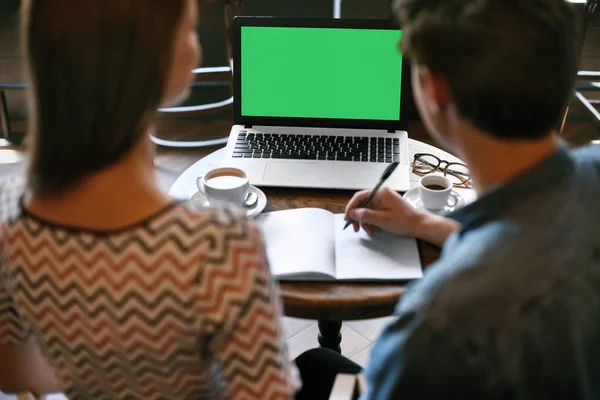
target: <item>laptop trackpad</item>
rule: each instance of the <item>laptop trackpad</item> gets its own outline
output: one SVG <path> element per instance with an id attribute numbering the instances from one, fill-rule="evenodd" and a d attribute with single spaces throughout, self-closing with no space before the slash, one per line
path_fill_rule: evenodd
<path id="1" fill-rule="evenodd" d="M 344 189 L 367 188 L 373 186 L 377 181 L 388 164 L 370 164 L 368 168 L 365 163 L 341 162 L 337 163 L 297 162 L 283 162 L 271 161 L 267 163 L 264 175 L 265 184 L 272 184 L 286 186 L 291 186 L 315 188 L 321 188 Z"/>

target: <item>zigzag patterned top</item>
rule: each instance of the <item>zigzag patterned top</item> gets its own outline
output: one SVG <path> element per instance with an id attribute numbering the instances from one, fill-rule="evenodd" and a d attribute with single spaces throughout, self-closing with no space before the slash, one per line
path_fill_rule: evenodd
<path id="1" fill-rule="evenodd" d="M 17 344 L 33 333 L 39 340 L 43 351 L 54 366 L 69 399 L 109 398 L 114 399 L 202 399 L 206 398 L 263 399 L 281 399 L 293 397 L 298 382 L 295 368 L 289 361 L 281 323 L 278 294 L 272 282 L 259 232 L 254 225 L 225 211 L 197 212 L 178 202 L 144 222 L 123 230 L 101 233 L 54 225 L 30 214 L 17 205 L 20 192 L 11 181 L 0 185 L 0 216 L 4 221 L 0 237 L 1 267 L 0 288 L 0 343 Z"/>

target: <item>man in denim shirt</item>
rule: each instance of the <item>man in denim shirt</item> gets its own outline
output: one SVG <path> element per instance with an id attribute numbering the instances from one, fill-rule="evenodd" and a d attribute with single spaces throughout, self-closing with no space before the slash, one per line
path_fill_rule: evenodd
<path id="1" fill-rule="evenodd" d="M 423 279 L 411 286 L 396 308 L 397 320 L 387 327 L 375 344 L 366 373 L 368 386 L 364 399 L 600 399 L 600 150 L 598 146 L 570 152 L 555 134 L 573 85 L 579 53 L 577 16 L 565 0 L 399 0 L 396 9 L 404 27 L 403 50 L 412 60 L 413 88 L 417 105 L 428 129 L 437 140 L 468 163 L 480 199 L 446 218 L 420 213 L 408 206 L 399 195 L 388 190 L 380 191 L 370 209 L 355 209 L 367 193 L 358 193 L 348 205 L 346 215 L 360 222 L 354 226 L 371 232 L 383 230 L 400 235 L 414 236 L 444 247 L 440 260 L 428 268 Z"/>
<path id="2" fill-rule="evenodd" d="M 555 135 L 574 84 L 580 50 L 577 14 L 565 0 L 399 0 L 395 6 L 404 30 L 402 51 L 411 58 L 414 97 L 425 125 L 437 141 L 467 162 L 479 200 L 446 217 L 418 212 L 393 191 L 379 190 L 369 209 L 357 208 L 368 192 L 357 193 L 347 206 L 347 216 L 358 222 L 353 225 L 370 233 L 383 230 L 399 235 L 413 236 L 443 247 L 441 258 L 427 269 L 422 280 L 413 283 L 394 311 L 398 318 L 386 328 L 374 346 L 366 373 L 368 389 L 361 399 L 600 399 L 600 146 L 571 151 Z M 331 388 L 331 382 L 323 382 L 336 372 L 355 373 L 361 368 L 323 349 L 300 355 L 297 362 L 304 380 L 303 394 Z"/>

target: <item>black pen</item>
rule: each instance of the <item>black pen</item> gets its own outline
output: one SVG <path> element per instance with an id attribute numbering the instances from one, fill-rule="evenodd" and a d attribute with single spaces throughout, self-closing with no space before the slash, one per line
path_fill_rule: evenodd
<path id="1" fill-rule="evenodd" d="M 366 199 L 359 204 L 357 208 L 363 208 L 367 206 L 371 201 L 377 192 L 383 184 L 391 175 L 399 164 L 398 162 L 394 162 L 387 167 L 383 173 L 379 181 L 372 191 L 369 194 Z M 349 218 L 346 224 L 343 229 L 344 230 L 354 222 L 353 220 Z"/>

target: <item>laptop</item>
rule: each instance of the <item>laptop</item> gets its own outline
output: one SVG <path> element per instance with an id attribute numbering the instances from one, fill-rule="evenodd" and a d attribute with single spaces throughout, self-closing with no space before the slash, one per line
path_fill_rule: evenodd
<path id="1" fill-rule="evenodd" d="M 397 191 L 407 191 L 410 187 L 407 125 L 410 91 L 407 64 L 397 48 L 402 32 L 389 21 L 371 20 L 301 19 L 258 17 L 236 17 L 233 26 L 234 62 L 234 121 L 221 166 L 240 168 L 248 174 L 251 184 L 258 186 L 356 190 L 373 188 L 390 162 L 400 163 L 385 185 Z"/>

